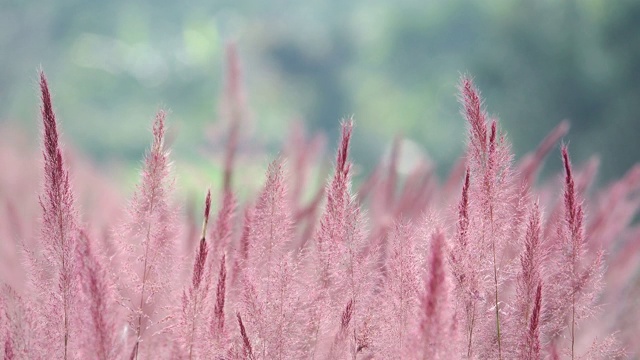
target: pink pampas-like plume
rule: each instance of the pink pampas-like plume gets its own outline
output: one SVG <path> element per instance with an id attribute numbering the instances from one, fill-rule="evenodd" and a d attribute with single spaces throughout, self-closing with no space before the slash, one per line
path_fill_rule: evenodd
<path id="1" fill-rule="evenodd" d="M 218 280 L 216 288 L 216 295 L 214 309 L 211 324 L 211 330 L 213 337 L 219 340 L 224 338 L 225 324 L 225 312 L 224 312 L 226 297 L 226 280 L 227 276 L 226 265 L 226 256 L 223 254 L 220 264 L 220 267 L 218 275 Z"/>
<path id="2" fill-rule="evenodd" d="M 231 285 L 234 286 L 241 277 L 243 273 L 245 264 L 248 260 L 249 252 L 250 233 L 252 228 L 254 208 L 250 205 L 246 205 L 243 214 L 243 222 L 239 242 L 239 249 L 237 249 L 232 270 Z"/>
<path id="3" fill-rule="evenodd" d="M 340 325 L 336 332 L 330 349 L 327 357 L 328 359 L 341 358 L 348 358 L 350 354 L 349 353 L 348 343 L 349 335 L 350 324 L 353 314 L 353 300 L 349 299 L 346 306 L 341 315 L 340 320 Z"/>
<path id="4" fill-rule="evenodd" d="M 245 360 L 246 359 L 250 359 L 250 360 L 254 359 L 253 351 L 246 329 L 239 312 L 237 312 L 236 315 L 240 330 L 242 339 L 242 346 Z"/>
<path id="5" fill-rule="evenodd" d="M 236 154 L 240 137 L 240 130 L 246 118 L 245 100 L 241 84 L 241 70 L 236 48 L 235 44 L 231 43 L 226 45 L 227 73 L 227 77 L 225 89 L 225 110 L 229 123 L 229 132 L 227 142 L 225 149 L 223 184 L 223 193 L 232 193 L 232 178 Z"/>
<path id="6" fill-rule="evenodd" d="M 41 315 L 32 302 L 24 298 L 14 291 L 14 289 L 7 285 L 0 285 L 0 339 L 4 344 L 4 355 L 7 356 L 11 355 L 18 359 L 27 359 L 36 358 L 47 351 L 51 345 L 56 345 L 51 343 L 42 343 L 42 339 L 38 339 L 38 327 L 41 326 Z"/>
<path id="7" fill-rule="evenodd" d="M 540 316 L 542 309 L 542 283 L 539 283 L 536 288 L 535 299 L 529 322 L 527 335 L 523 353 L 521 355 L 521 359 L 533 360 L 537 360 L 541 359 L 540 348 L 541 350 L 540 321 Z"/>
<path id="8" fill-rule="evenodd" d="M 597 210 L 588 223 L 586 234 L 588 243 L 591 248 L 599 246 L 610 246 L 610 243 L 618 237 L 623 229 L 626 229 L 632 221 L 640 208 L 640 197 L 638 193 L 640 189 L 640 165 L 637 164 L 625 174 L 623 178 L 614 183 L 600 195 Z"/>
<path id="9" fill-rule="evenodd" d="M 285 145 L 285 153 L 291 164 L 289 174 L 289 197 L 294 209 L 294 218 L 296 223 L 314 212 L 318 204 L 313 200 L 307 205 L 303 204 L 305 188 L 309 185 L 310 181 L 308 180 L 318 162 L 320 154 L 324 148 L 325 144 L 325 139 L 321 133 L 307 140 L 303 122 L 296 121 L 293 125 L 292 130 Z"/>
<path id="10" fill-rule="evenodd" d="M 249 337 L 248 337 L 246 329 L 239 312 L 237 312 L 236 315 L 241 335 L 242 339 L 242 346 L 244 357 L 244 359 L 248 359 L 253 360 L 254 358 L 252 346 Z"/>
<path id="11" fill-rule="evenodd" d="M 15 359 L 15 353 L 13 347 L 13 342 L 11 338 L 11 334 L 8 330 L 5 335 L 4 346 L 4 359 L 7 360 L 11 360 Z"/>
<path id="12" fill-rule="evenodd" d="M 575 185 L 574 185 L 576 196 L 580 197 L 584 197 L 589 189 L 593 186 L 600 167 L 600 160 L 598 156 L 593 156 L 577 171 L 572 171 Z M 549 212 L 544 228 L 544 239 L 554 239 L 549 243 L 556 243 L 560 241 L 558 238 L 558 228 L 564 219 L 563 210 L 564 212 L 564 200 L 561 196 L 555 203 L 553 208 Z M 564 178 L 561 184 L 564 184 Z M 555 185 L 559 186 L 560 184 Z"/>
<path id="13" fill-rule="evenodd" d="M 339 260 L 338 242 L 344 241 L 345 226 L 349 204 L 352 200 L 350 192 L 350 172 L 351 166 L 348 162 L 348 152 L 354 122 L 350 119 L 342 124 L 342 132 L 336 158 L 334 175 L 326 186 L 326 204 L 320 219 L 319 227 L 315 236 L 315 256 L 318 278 L 312 280 L 315 286 L 312 295 L 312 304 L 309 308 L 311 320 L 309 330 L 313 337 L 311 341 L 311 352 L 313 357 L 325 355 L 326 348 L 331 348 L 335 346 L 332 338 L 334 331 L 332 322 L 339 316 L 335 309 L 344 305 L 343 299 L 335 299 L 333 294 L 336 290 L 337 282 L 341 280 L 341 274 L 336 274 Z"/>
<path id="14" fill-rule="evenodd" d="M 215 223 L 210 232 L 209 237 L 211 240 L 212 245 L 213 259 L 219 259 L 228 249 L 232 236 L 233 224 L 237 203 L 236 199 L 232 192 L 224 192 L 221 205 L 215 220 Z M 218 263 L 216 261 L 210 263 L 214 269 Z"/>
<path id="15" fill-rule="evenodd" d="M 438 186 L 432 165 L 425 161 L 421 161 L 406 178 L 398 198 L 394 213 L 394 217 L 398 219 L 402 217 L 410 219 L 419 219 L 429 207 L 436 196 L 441 196 L 437 190 Z"/>
<path id="16" fill-rule="evenodd" d="M 520 161 L 518 165 L 518 173 L 521 181 L 532 187 L 535 180 L 535 176 L 543 164 L 544 161 L 548 154 L 559 140 L 566 135 L 570 127 L 569 122 L 565 120 L 556 126 L 542 141 L 533 153 L 525 155 Z"/>
<path id="17" fill-rule="evenodd" d="M 414 317 L 418 311 L 420 282 L 419 267 L 421 262 L 416 251 L 416 234 L 412 223 L 396 223 L 390 234 L 389 245 L 389 256 L 386 262 L 386 279 L 383 283 L 383 291 L 378 298 L 382 330 L 378 341 L 381 353 L 384 358 L 392 358 L 399 355 L 409 354 L 410 340 L 413 336 L 410 332 Z"/>
<path id="18" fill-rule="evenodd" d="M 287 202 L 287 190 L 281 161 L 275 161 L 269 165 L 267 172 L 267 181 L 256 203 L 252 220 L 249 244 L 249 262 L 254 266 L 261 266 L 268 272 L 264 275 L 269 279 L 272 268 L 290 241 L 292 233 L 292 214 Z"/>
<path id="19" fill-rule="evenodd" d="M 525 237 L 524 250 L 520 256 L 520 269 L 516 277 L 516 290 L 515 307 L 516 315 L 512 330 L 512 336 L 516 336 L 516 345 L 517 357 L 524 359 L 540 359 L 540 328 L 539 323 L 541 308 L 540 300 L 541 294 L 541 285 L 544 273 L 543 264 L 547 257 L 548 248 L 544 245 L 541 230 L 541 216 L 539 207 L 536 202 L 531 209 Z"/>
<path id="20" fill-rule="evenodd" d="M 41 295 L 45 305 L 43 316 L 45 321 L 44 332 L 46 340 L 50 345 L 49 355 L 66 359 L 71 352 L 70 343 L 76 341 L 70 337 L 73 335 L 72 320 L 77 293 L 75 282 L 77 263 L 74 256 L 76 244 L 78 240 L 77 215 L 74 206 L 74 198 L 71 188 L 68 171 L 65 167 L 60 146 L 56 119 L 46 78 L 43 72 L 40 72 L 40 84 L 42 105 L 41 112 L 43 123 L 44 184 L 44 193 L 39 198 L 42 211 L 42 232 L 41 236 L 45 260 L 52 269 L 51 278 L 47 281 L 43 279 L 47 284 L 40 284 Z M 55 289 L 56 296 L 51 296 L 51 288 Z M 49 285 L 49 281 L 53 281 L 54 286 Z"/>
<path id="21" fill-rule="evenodd" d="M 7 312 L 5 302 L 4 296 L 0 296 L 0 345 L 3 350 L 2 353 L 4 353 L 4 358 L 12 360 L 15 358 L 14 343 L 11 330 L 9 327 L 9 321 Z"/>
<path id="22" fill-rule="evenodd" d="M 478 91 L 470 78 L 464 77 L 461 82 L 460 89 L 461 94 L 460 101 L 463 105 L 463 115 L 468 122 L 469 126 L 471 149 L 472 156 L 481 157 L 487 153 L 487 115 L 484 109 L 482 108 L 483 104 Z"/>
<path id="23" fill-rule="evenodd" d="M 195 258 L 192 284 L 194 288 L 199 288 L 202 278 L 205 269 L 208 251 L 206 240 L 206 233 L 209 220 L 210 213 L 211 207 L 211 193 L 209 189 L 205 198 L 205 204 L 201 237 L 198 251 Z"/>
<path id="24" fill-rule="evenodd" d="M 467 358 L 472 358 L 474 341 L 477 336 L 477 325 L 480 312 L 480 303 L 479 299 L 480 287 L 480 269 L 479 256 L 474 256 L 475 244 L 469 242 L 469 233 L 470 217 L 469 200 L 470 177 L 469 170 L 467 170 L 462 189 L 462 193 L 458 207 L 458 217 L 456 225 L 456 233 L 448 255 L 454 282 L 454 291 L 456 302 L 456 310 L 457 316 L 464 326 L 466 346 L 464 353 Z"/>
<path id="25" fill-rule="evenodd" d="M 207 259 L 209 251 L 209 247 L 206 241 L 206 234 L 211 206 L 211 193 L 209 189 L 205 199 L 204 216 L 202 230 L 199 245 L 196 251 L 193 267 L 191 283 L 183 292 L 182 299 L 182 310 L 179 325 L 180 340 L 184 342 L 183 345 L 190 359 L 194 358 L 194 354 L 198 354 L 199 339 L 203 334 L 203 330 L 204 326 L 198 324 L 198 320 L 203 320 L 203 309 L 207 302 L 210 280 L 205 278 L 211 274 L 207 270 Z"/>
<path id="26" fill-rule="evenodd" d="M 320 221 L 320 227 L 317 234 L 317 245 L 322 268 L 321 273 L 324 283 L 329 282 L 332 249 L 337 241 L 344 241 L 345 236 L 344 231 L 345 223 L 349 210 L 350 203 L 353 202 L 350 191 L 351 179 L 350 171 L 351 165 L 348 160 L 349 145 L 353 128 L 353 121 L 350 119 L 342 124 L 342 134 L 336 158 L 335 171 L 334 175 L 327 187 L 325 192 L 327 200 L 324 212 Z"/>
<path id="27" fill-rule="evenodd" d="M 512 238 L 520 238 L 522 237 L 528 203 L 530 202 L 529 195 L 535 183 L 536 177 L 548 154 L 554 146 L 569 130 L 569 123 L 565 120 L 555 127 L 543 140 L 538 146 L 535 151 L 524 156 L 517 166 L 516 178 L 519 185 L 515 190 L 518 192 L 511 198 L 514 208 L 512 226 Z M 510 250 L 516 250 L 517 247 L 512 246 Z"/>
<path id="28" fill-rule="evenodd" d="M 292 211 L 288 197 L 282 163 L 277 160 L 268 167 L 266 183 L 256 202 L 251 226 L 248 263 L 243 281 L 242 301 L 246 311 L 246 323 L 253 330 L 254 355 L 260 359 L 283 358 L 300 358 L 297 330 L 294 324 L 300 305 L 295 301 L 297 263 L 291 256 L 292 233 Z"/>
<path id="29" fill-rule="evenodd" d="M 593 294 L 588 292 L 597 290 L 599 286 L 599 279 L 602 275 L 602 252 L 596 255 L 594 262 L 585 270 L 581 270 L 581 263 L 586 254 L 583 219 L 584 215 L 582 205 L 577 196 L 571 170 L 571 164 L 567 147 L 563 145 L 562 152 L 563 162 L 565 169 L 565 187 L 564 191 L 565 213 L 564 249 L 570 248 L 565 254 L 568 258 L 570 280 L 569 278 L 571 305 L 570 325 L 571 337 L 571 354 L 573 359 L 575 355 L 576 322 L 594 310 L 590 307 Z M 594 289 L 587 289 L 590 284 Z"/>
<path id="30" fill-rule="evenodd" d="M 169 203 L 169 197 L 172 187 L 169 177 L 170 170 L 169 153 L 164 147 L 165 125 L 165 111 L 158 111 L 153 126 L 153 140 L 151 148 L 145 157 L 141 181 L 137 188 L 129 207 L 129 219 L 121 235 L 121 239 L 126 258 L 122 265 L 126 275 L 123 280 L 127 281 L 123 294 L 123 303 L 129 310 L 129 324 L 135 338 L 131 356 L 137 360 L 143 341 L 146 345 L 153 336 L 162 332 L 166 325 L 160 321 L 162 317 L 161 310 L 166 300 L 171 297 L 172 287 L 174 283 L 174 255 L 177 251 L 175 213 Z"/>
<path id="31" fill-rule="evenodd" d="M 119 357 L 122 345 L 117 336 L 120 329 L 124 324 L 124 318 L 121 319 L 120 309 L 115 307 L 116 303 L 115 287 L 108 273 L 103 260 L 95 251 L 93 243 L 86 233 L 80 232 L 82 241 L 78 242 L 77 253 L 81 293 L 79 310 L 80 314 L 79 325 L 83 330 L 78 334 L 82 341 L 81 356 L 85 358 L 92 358 L 105 360 Z"/>
<path id="32" fill-rule="evenodd" d="M 367 352 L 371 351 L 370 324 L 374 314 L 372 310 L 374 299 L 372 292 L 375 288 L 376 278 L 380 273 L 378 261 L 379 247 L 368 244 L 364 226 L 364 221 L 359 204 L 351 192 L 351 164 L 348 158 L 349 144 L 354 123 L 350 119 L 342 124 L 342 135 L 337 154 L 335 172 L 327 187 L 327 201 L 316 238 L 318 266 L 317 293 L 329 299 L 317 300 L 318 312 L 328 319 L 337 318 L 336 309 L 349 300 L 353 301 L 353 306 L 348 347 L 352 357 L 365 356 Z M 334 333 L 334 328 L 317 330 L 325 336 Z M 320 347 L 325 349 L 330 346 L 326 344 Z M 319 321 L 318 326 L 322 327 Z"/>
<path id="33" fill-rule="evenodd" d="M 431 241 L 427 275 L 424 282 L 424 291 L 421 297 L 420 319 L 416 338 L 418 342 L 416 346 L 416 351 L 421 352 L 423 359 L 448 359 L 454 352 L 445 339 L 452 339 L 450 320 L 454 318 L 448 303 L 448 288 L 444 254 L 445 239 L 442 231 L 436 230 L 431 237 Z"/>
<path id="34" fill-rule="evenodd" d="M 508 239 L 513 236 L 512 225 L 514 221 L 514 212 L 511 195 L 514 187 L 514 178 L 511 170 L 512 156 L 509 145 L 505 139 L 498 131 L 496 120 L 487 121 L 487 115 L 483 109 L 479 93 L 469 78 L 463 78 L 460 87 L 464 114 L 469 124 L 469 164 L 471 177 L 470 198 L 475 200 L 475 206 L 469 207 L 472 211 L 471 218 L 478 222 L 470 234 L 474 246 L 480 246 L 474 251 L 487 257 L 479 262 L 484 266 L 480 271 L 482 279 L 491 278 L 491 286 L 487 280 L 482 284 L 479 295 L 485 299 L 484 306 L 494 312 L 495 318 L 494 327 L 484 323 L 479 335 L 485 339 L 478 345 L 489 353 L 479 356 L 503 358 L 501 308 L 502 301 L 500 296 L 501 286 L 507 275 L 503 265 L 505 261 L 503 254 Z M 496 346 L 486 346 L 494 342 Z"/>
<path id="35" fill-rule="evenodd" d="M 568 332 L 567 338 L 571 343 L 564 346 L 564 350 L 572 359 L 577 357 L 576 341 L 577 337 L 577 326 L 583 319 L 593 316 L 598 307 L 594 304 L 595 298 L 601 286 L 603 255 L 601 250 L 594 253 L 589 253 L 586 247 L 584 232 L 584 211 L 578 190 L 578 185 L 574 178 L 567 146 L 562 146 L 562 157 L 565 172 L 563 198 L 564 202 L 563 217 L 557 224 L 557 243 L 554 249 L 554 261 L 558 262 L 554 267 L 555 271 L 551 276 L 545 302 L 549 313 L 540 320 L 544 320 L 545 332 L 554 343 L 560 341 L 564 331 Z"/>

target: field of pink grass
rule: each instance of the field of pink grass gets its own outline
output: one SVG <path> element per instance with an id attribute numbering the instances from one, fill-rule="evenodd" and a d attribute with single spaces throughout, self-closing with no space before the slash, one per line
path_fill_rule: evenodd
<path id="1" fill-rule="evenodd" d="M 40 72 L 41 154 L 30 159 L 11 142 L 0 143 L 0 352 L 5 359 L 603 359 L 640 357 L 640 265 L 640 227 L 633 221 L 640 205 L 640 166 L 633 167 L 625 176 L 600 189 L 591 189 L 599 163 L 572 164 L 569 147 L 561 143 L 569 125 L 562 121 L 531 153 L 516 161 L 497 120 L 489 116 L 471 78 L 462 77 L 459 87 L 462 120 L 468 123 L 467 149 L 444 182 L 438 179 L 431 165 L 422 161 L 405 177 L 396 170 L 402 155 L 400 140 L 358 188 L 353 188 L 353 162 L 349 152 L 354 120 L 345 118 L 326 185 L 317 187 L 312 174 L 323 162 L 321 138 L 294 132 L 281 153 L 264 171 L 263 186 L 256 194 L 240 197 L 236 179 L 243 176 L 236 162 L 246 112 L 236 54 L 230 47 L 225 100 L 228 130 L 222 164 L 224 171 L 220 188 L 203 189 L 196 216 L 189 216 L 173 189 L 176 180 L 164 134 L 171 121 L 162 110 L 156 114 L 137 186 L 131 198 L 92 167 L 66 154 L 60 134 L 65 122 L 56 118 L 51 94 L 57 88 Z M 562 173 L 537 182 L 545 158 L 563 163 Z"/>

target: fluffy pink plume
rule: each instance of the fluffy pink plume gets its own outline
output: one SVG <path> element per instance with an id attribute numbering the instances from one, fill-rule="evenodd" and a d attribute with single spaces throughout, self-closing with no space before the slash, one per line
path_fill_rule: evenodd
<path id="1" fill-rule="evenodd" d="M 475 288 L 477 300 L 473 306 L 472 311 L 481 314 L 491 309 L 495 318 L 491 325 L 483 316 L 478 319 L 473 316 L 466 321 L 474 323 L 469 329 L 469 339 L 468 354 L 472 354 L 474 346 L 480 351 L 479 355 L 499 358 L 503 356 L 501 327 L 505 326 L 501 318 L 501 306 L 505 303 L 501 296 L 502 285 L 507 274 L 504 268 L 506 264 L 505 249 L 511 231 L 509 219 L 513 216 L 513 210 L 510 206 L 513 186 L 513 176 L 510 168 L 512 160 L 509 146 L 505 139 L 499 134 L 496 120 L 488 121 L 477 89 L 469 78 L 463 78 L 461 86 L 463 111 L 469 125 L 469 181 L 468 196 L 470 200 L 468 207 L 469 229 L 474 229 L 465 235 L 469 237 L 467 244 L 477 259 L 472 272 L 478 272 L 471 277 L 480 280 Z"/>
<path id="2" fill-rule="evenodd" d="M 447 281 L 447 274 L 444 247 L 445 243 L 444 234 L 438 229 L 431 237 L 430 252 L 427 264 L 427 272 L 421 297 L 420 310 L 420 319 L 416 338 L 420 341 L 415 351 L 422 354 L 422 359 L 443 359 L 450 358 L 454 352 L 446 342 L 453 339 L 452 325 L 451 320 L 453 319 L 449 300 L 449 291 Z"/>
<path id="3" fill-rule="evenodd" d="M 207 228 L 211 206 L 211 192 L 208 190 L 205 200 L 203 225 L 200 240 L 196 250 L 193 262 L 193 270 L 191 276 L 191 283 L 183 289 L 182 300 L 182 311 L 178 326 L 180 338 L 183 342 L 183 352 L 191 359 L 198 357 L 199 351 L 203 351 L 199 347 L 199 338 L 203 337 L 205 333 L 206 313 L 204 309 L 208 302 L 210 282 L 206 277 L 211 277 L 210 272 L 207 271 L 209 248 L 205 235 Z"/>
<path id="4" fill-rule="evenodd" d="M 125 321 L 120 308 L 116 302 L 117 296 L 114 281 L 110 275 L 106 266 L 106 259 L 95 250 L 96 246 L 83 231 L 77 248 L 78 268 L 81 289 L 80 306 L 77 310 L 84 311 L 78 315 L 82 331 L 77 334 L 84 345 L 78 353 L 83 357 L 91 357 L 104 360 L 122 356 L 122 342 L 118 335 Z"/>
<path id="5" fill-rule="evenodd" d="M 541 216 L 539 207 L 537 203 L 532 206 L 526 232 L 523 251 L 520 256 L 520 267 L 516 277 L 516 298 L 515 307 L 516 319 L 512 330 L 515 338 L 517 355 L 522 358 L 533 359 L 540 358 L 539 322 L 541 309 L 541 290 L 544 271 L 543 264 L 547 259 L 548 254 L 545 246 L 542 242 L 541 231 Z"/>
<path id="6" fill-rule="evenodd" d="M 33 281 L 40 292 L 44 322 L 42 332 L 43 340 L 52 344 L 50 350 L 55 357 L 66 359 L 71 355 L 73 345 L 73 316 L 78 294 L 77 281 L 77 262 L 75 258 L 76 245 L 78 241 L 77 217 L 68 172 L 64 165 L 62 152 L 59 141 L 58 126 L 53 108 L 50 91 L 44 73 L 40 71 L 41 115 L 43 124 L 44 192 L 40 197 L 42 212 L 41 242 L 43 249 L 43 262 L 32 265 L 40 268 Z M 54 284 L 53 297 L 50 291 L 49 284 Z"/>
<path id="7" fill-rule="evenodd" d="M 390 235 L 389 244 L 389 256 L 386 262 L 386 279 L 383 284 L 383 290 L 377 298 L 381 312 L 378 316 L 382 319 L 387 319 L 383 323 L 384 331 L 381 331 L 379 340 L 382 354 L 386 357 L 392 357 L 398 354 L 408 354 L 413 350 L 411 346 L 412 330 L 414 323 L 414 318 L 418 311 L 419 305 L 419 294 L 422 287 L 420 280 L 420 266 L 421 260 L 417 253 L 416 242 L 418 235 L 413 225 L 405 222 L 396 224 Z"/>
<path id="8" fill-rule="evenodd" d="M 121 232 L 121 245 L 123 249 L 122 266 L 124 271 L 121 303 L 127 308 L 131 341 L 130 349 L 131 357 L 137 359 L 140 353 L 151 351 L 154 338 L 163 336 L 167 321 L 174 317 L 165 310 L 167 304 L 175 293 L 175 252 L 177 251 L 175 213 L 170 203 L 171 188 L 169 154 L 164 145 L 165 133 L 165 111 L 159 111 L 153 124 L 153 141 L 150 149 L 146 156 L 142 172 L 141 182 L 138 186 L 128 209 L 129 217 Z"/>
<path id="9" fill-rule="evenodd" d="M 600 250 L 589 252 L 585 242 L 586 238 L 584 232 L 584 212 L 582 203 L 575 181 L 567 146 L 562 146 L 562 156 L 564 168 L 563 219 L 557 222 L 557 243 L 554 249 L 553 259 L 555 262 L 552 274 L 548 300 L 549 314 L 548 322 L 550 341 L 559 345 L 561 351 L 574 358 L 579 356 L 576 346 L 579 323 L 592 316 L 597 312 L 596 297 L 601 288 L 602 269 L 604 253 Z M 587 356 L 592 356 L 597 349 L 589 349 Z"/>

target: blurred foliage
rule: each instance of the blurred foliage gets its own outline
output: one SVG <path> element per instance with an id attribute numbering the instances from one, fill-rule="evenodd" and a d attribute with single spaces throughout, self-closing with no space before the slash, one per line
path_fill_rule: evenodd
<path id="1" fill-rule="evenodd" d="M 255 137 L 270 150 L 287 135 L 292 119 L 303 118 L 311 129 L 325 131 L 335 140 L 339 120 L 354 113 L 357 125 L 354 151 L 357 161 L 369 168 L 388 148 L 393 136 L 399 133 L 421 144 L 442 169 L 458 158 L 464 145 L 464 122 L 457 112 L 456 85 L 460 72 L 472 73 L 487 100 L 487 109 L 501 119 L 519 155 L 533 148 L 552 127 L 565 117 L 573 123 L 568 140 L 578 162 L 597 152 L 602 155 L 605 178 L 617 176 L 639 158 L 640 140 L 640 2 L 633 0 L 454 1 L 382 0 L 326 1 L 192 1 L 188 4 L 169 1 L 54 1 L 3 0 L 0 9 L 0 122 L 20 122 L 36 133 L 37 96 L 34 87 L 37 67 L 42 66 L 49 76 L 66 140 L 87 151 L 93 158 L 138 161 L 149 141 L 148 127 L 158 106 L 169 107 L 177 157 L 201 164 L 208 134 L 219 119 L 219 96 L 223 88 L 224 44 L 234 40 L 239 46 Z"/>

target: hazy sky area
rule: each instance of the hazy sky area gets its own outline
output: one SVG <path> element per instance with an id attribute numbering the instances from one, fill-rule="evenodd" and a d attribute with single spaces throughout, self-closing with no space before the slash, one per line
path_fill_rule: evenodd
<path id="1" fill-rule="evenodd" d="M 36 134 L 38 103 L 36 88 L 37 69 L 41 66 L 47 73 L 66 141 L 98 161 L 125 161 L 136 166 L 149 142 L 148 128 L 158 107 L 170 109 L 168 123 L 175 138 L 175 156 L 182 162 L 202 163 L 206 152 L 220 147 L 216 144 L 223 77 L 225 44 L 235 41 L 240 56 L 251 126 L 244 131 L 273 156 L 295 121 L 303 121 L 309 130 L 326 132 L 331 150 L 338 134 L 339 120 L 355 115 L 354 160 L 369 170 L 399 133 L 407 138 L 405 157 L 429 155 L 442 172 L 461 155 L 465 142 L 465 123 L 459 112 L 455 89 L 461 73 L 472 74 L 485 97 L 489 113 L 499 118 L 518 156 L 531 149 L 560 121 L 567 118 L 572 124 L 567 140 L 578 165 L 594 154 L 601 154 L 602 181 L 621 174 L 640 158 L 640 2 L 631 0 L 457 1 L 192 1 L 188 4 L 170 1 L 60 1 L 48 2 L 5 0 L 0 5 L 0 124 L 18 124 L 29 133 Z M 559 152 L 553 152 L 548 166 L 559 168 Z"/>

